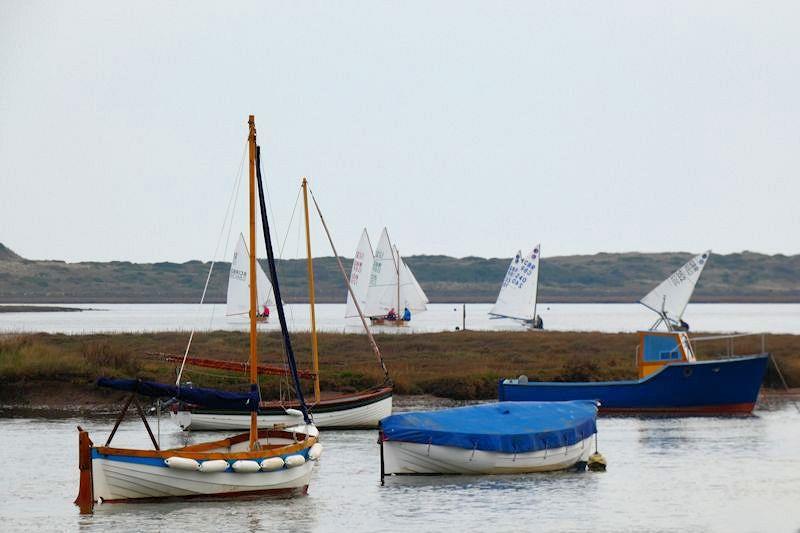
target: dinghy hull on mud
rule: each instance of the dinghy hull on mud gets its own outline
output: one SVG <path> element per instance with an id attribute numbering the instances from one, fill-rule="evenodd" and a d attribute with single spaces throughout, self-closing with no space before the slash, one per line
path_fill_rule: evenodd
<path id="1" fill-rule="evenodd" d="M 498 393 L 500 401 L 558 401 L 592 399 L 600 401 L 600 413 L 715 414 L 746 414 L 752 411 L 757 400 L 768 362 L 768 354 L 719 360 L 671 363 L 637 381 L 593 382 L 533 382 L 521 383 L 515 379 L 500 380 Z"/>
<path id="2" fill-rule="evenodd" d="M 373 429 L 378 427 L 379 420 L 392 414 L 392 388 L 385 388 L 365 394 L 350 395 L 327 401 L 323 400 L 320 404 L 310 406 L 315 426 L 322 429 Z M 183 430 L 243 430 L 249 427 L 250 415 L 246 412 L 200 409 L 189 410 L 181 409 L 171 413 L 171 419 Z M 260 428 L 271 428 L 277 425 L 297 425 L 297 418 L 287 414 L 284 409 L 277 407 L 273 409 L 263 409 L 259 412 L 258 423 Z"/>

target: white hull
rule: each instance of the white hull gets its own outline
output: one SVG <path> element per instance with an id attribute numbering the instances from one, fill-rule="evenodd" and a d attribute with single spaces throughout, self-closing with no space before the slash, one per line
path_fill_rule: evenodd
<path id="1" fill-rule="evenodd" d="M 579 462 L 585 462 L 593 451 L 593 435 L 571 446 L 517 454 L 510 454 L 452 447 L 393 441 L 382 442 L 383 473 L 387 475 L 400 474 L 507 474 L 556 471 L 567 469 Z"/>
<path id="2" fill-rule="evenodd" d="M 378 427 L 379 421 L 392 414 L 392 397 L 390 396 L 376 402 L 361 406 L 323 412 L 312 413 L 314 424 L 317 428 L 329 429 L 334 428 L 354 428 L 373 429 Z M 183 430 L 242 430 L 249 429 L 250 417 L 244 414 L 200 413 L 188 411 L 171 412 L 171 419 Z M 259 429 L 272 428 L 277 424 L 282 425 L 292 425 L 298 423 L 298 418 L 288 415 L 259 415 L 258 420 Z"/>
<path id="3" fill-rule="evenodd" d="M 230 469 L 222 472 L 205 472 L 169 467 L 162 458 L 141 458 L 122 455 L 104 455 L 92 458 L 93 496 L 101 501 L 121 501 L 164 498 L 206 498 L 276 493 L 281 494 L 303 493 L 307 489 L 315 460 L 308 460 L 300 466 L 286 467 L 270 472 L 260 471 L 252 473 L 235 472 Z M 229 448 L 230 451 L 241 451 L 247 449 L 247 441 Z M 294 441 L 273 438 L 269 441 L 272 445 L 282 443 L 288 445 Z M 310 435 L 318 434 L 313 426 L 305 426 Z"/>
<path id="4" fill-rule="evenodd" d="M 314 462 L 307 462 L 299 467 L 287 468 L 274 472 L 239 473 L 233 472 L 208 473 L 175 469 L 163 466 L 148 465 L 107 459 L 93 459 L 94 496 L 102 500 L 113 501 L 146 498 L 233 496 L 239 493 L 256 493 L 269 491 L 282 492 L 304 492 L 309 483 Z"/>

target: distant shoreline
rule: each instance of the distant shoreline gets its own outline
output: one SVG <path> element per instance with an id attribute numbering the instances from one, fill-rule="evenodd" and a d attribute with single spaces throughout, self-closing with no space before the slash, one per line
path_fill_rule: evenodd
<path id="1" fill-rule="evenodd" d="M 0 313 L 27 313 L 34 312 L 32 313 L 41 312 L 79 312 L 89 310 L 97 310 L 95 309 L 87 309 L 72 307 L 68 307 L 44 305 L 0 305 Z"/>

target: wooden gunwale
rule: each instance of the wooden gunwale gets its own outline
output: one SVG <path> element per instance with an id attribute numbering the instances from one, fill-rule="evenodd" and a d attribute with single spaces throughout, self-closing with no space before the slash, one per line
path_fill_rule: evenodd
<path id="1" fill-rule="evenodd" d="M 205 460 L 220 459 L 224 460 L 257 459 L 294 453 L 310 447 L 317 442 L 317 438 L 296 432 L 299 442 L 287 445 L 286 444 L 274 445 L 262 444 L 260 450 L 228 453 L 224 452 L 210 452 L 205 450 L 229 446 L 249 440 L 249 433 L 243 433 L 230 438 L 178 448 L 163 450 L 148 450 L 117 448 L 102 446 L 94 447 L 101 455 L 120 455 L 136 457 L 157 458 L 181 457 L 199 460 Z M 273 437 L 292 438 L 293 432 L 266 430 L 259 430 L 259 438 Z"/>

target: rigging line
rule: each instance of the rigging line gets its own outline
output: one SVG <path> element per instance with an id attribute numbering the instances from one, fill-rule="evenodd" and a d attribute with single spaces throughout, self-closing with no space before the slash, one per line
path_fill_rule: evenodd
<path id="1" fill-rule="evenodd" d="M 231 210 L 231 205 L 234 204 L 234 212 L 235 208 L 234 198 L 236 197 L 236 192 L 239 190 L 247 146 L 245 142 L 238 171 L 234 179 L 234 188 L 229 199 L 219 236 L 215 248 L 201 297 L 198 306 L 197 316 L 199 316 L 202 308 L 213 271 L 226 223 L 228 219 L 228 215 Z M 182 375 L 193 339 L 196 330 L 194 325 L 191 330 L 181 365 L 177 375 L 176 383 L 179 387 Z M 212 321 L 213 319 L 213 308 L 212 310 Z M 230 225 L 232 226 L 232 216 Z M 225 248 L 227 252 L 227 242 Z"/>
<path id="2" fill-rule="evenodd" d="M 284 237 L 279 250 L 278 258 L 283 260 L 283 257 L 285 246 L 288 240 L 289 233 L 291 232 L 294 219 L 299 202 L 301 190 L 299 188 L 286 230 Z M 295 322 L 292 307 L 289 307 L 290 320 L 294 328 Z"/>
<path id="3" fill-rule="evenodd" d="M 287 228 L 279 252 L 278 258 L 283 260 L 283 253 L 294 218 L 299 202 L 300 194 L 302 189 L 298 189 L 298 191 L 294 205 Z"/>
<path id="4" fill-rule="evenodd" d="M 229 244 L 230 245 L 232 229 L 238 204 L 239 202 L 235 200 L 239 197 L 239 193 L 243 179 L 243 171 L 246 152 L 246 147 L 244 148 L 240 162 L 239 173 L 234 192 L 232 197 L 233 203 L 229 221 L 228 224 L 228 231 L 225 241 L 225 245 L 223 253 L 221 257 L 223 258 L 227 257 Z M 209 323 L 209 329 L 212 329 L 215 315 L 216 305 L 213 305 L 211 316 Z"/>
<path id="5" fill-rule="evenodd" d="M 377 358 L 384 373 L 384 383 L 391 384 L 391 380 L 380 351 L 369 327 L 368 326 L 360 305 L 351 285 L 341 259 L 336 249 L 324 218 L 319 207 L 312 189 L 309 187 L 309 191 L 316 210 L 329 241 L 330 245 L 338 264 L 340 271 L 344 278 L 348 291 L 357 310 L 363 326 L 365 330 L 374 353 Z"/>
<path id="6" fill-rule="evenodd" d="M 279 280 L 278 280 L 274 254 L 271 240 L 269 224 L 264 197 L 264 189 L 262 180 L 261 169 L 260 147 L 256 146 L 256 172 L 260 210 L 266 249 L 268 256 L 268 263 L 272 280 L 277 312 L 281 326 L 281 331 L 287 359 L 292 375 L 296 394 L 305 423 L 310 425 L 311 419 L 305 401 L 301 383 L 297 371 L 297 367 L 287 326 L 281 297 Z"/>

